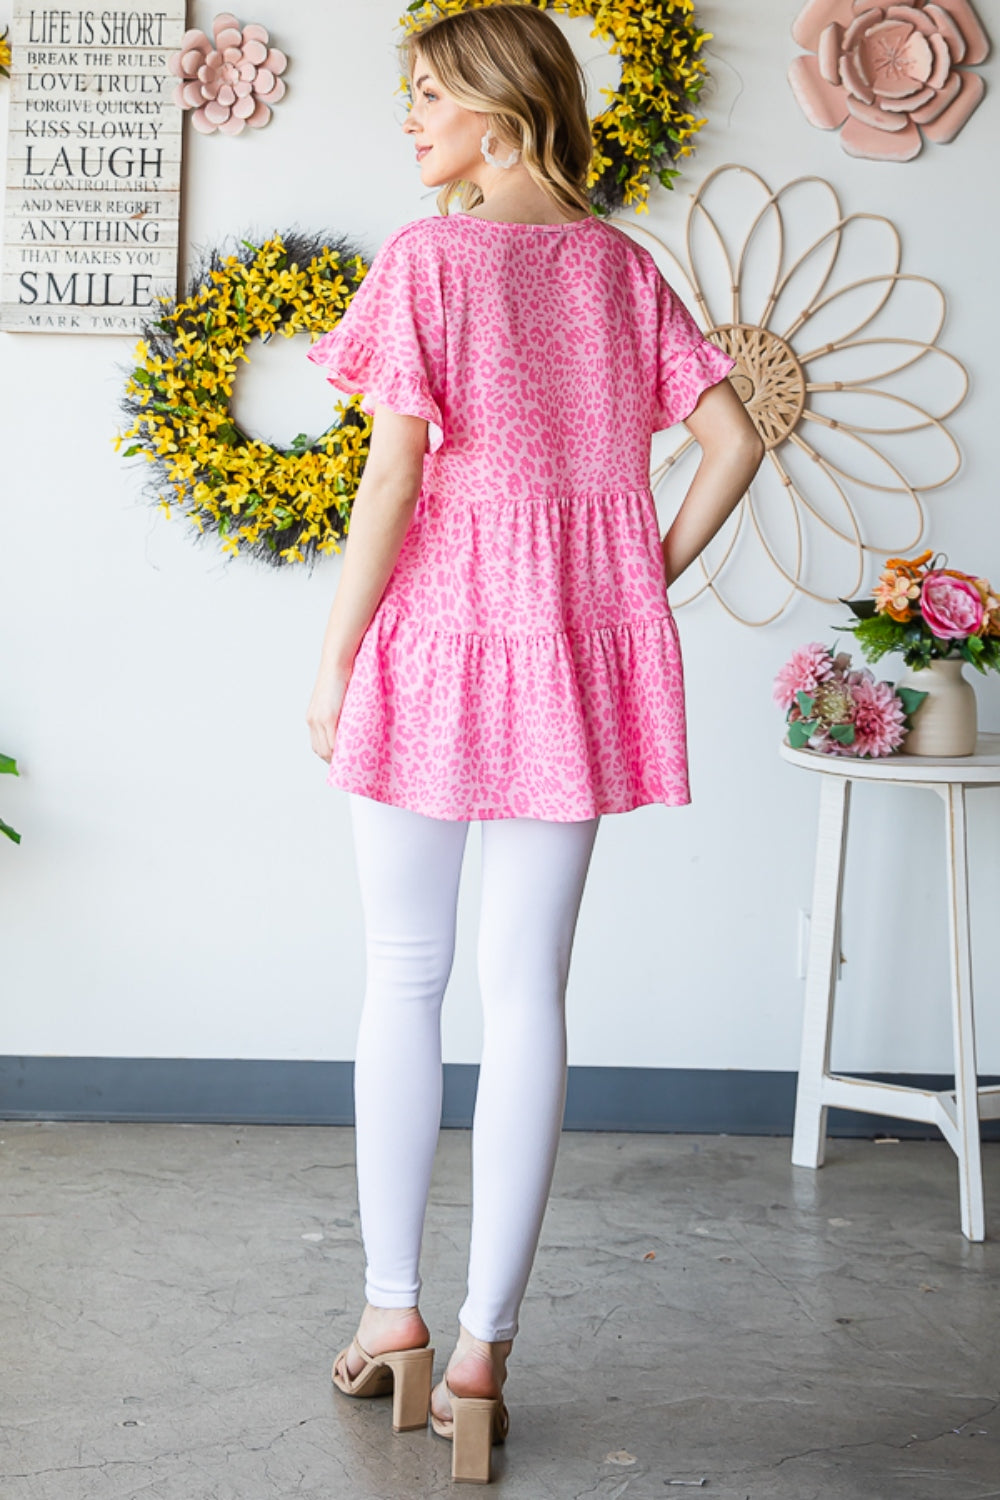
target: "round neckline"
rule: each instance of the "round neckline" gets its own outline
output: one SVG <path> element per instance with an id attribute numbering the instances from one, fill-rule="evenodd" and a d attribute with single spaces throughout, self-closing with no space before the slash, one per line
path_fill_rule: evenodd
<path id="1" fill-rule="evenodd" d="M 469 219 L 496 227 L 516 229 L 540 229 L 561 231 L 578 227 L 592 221 L 595 217 L 592 213 L 575 220 L 569 220 L 557 223 L 534 223 L 530 222 L 493 220 L 464 210 L 457 210 L 446 217 Z"/>

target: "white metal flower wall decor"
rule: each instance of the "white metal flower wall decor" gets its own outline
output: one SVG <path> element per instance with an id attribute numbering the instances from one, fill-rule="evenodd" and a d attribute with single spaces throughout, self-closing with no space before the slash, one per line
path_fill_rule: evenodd
<path id="1" fill-rule="evenodd" d="M 990 45 L 968 0 L 911 0 L 904 4 L 872 4 L 870 0 L 808 0 L 792 27 L 792 36 L 808 52 L 792 60 L 788 77 L 793 91 L 809 123 L 823 129 L 840 129 L 840 145 L 849 155 L 877 160 L 908 161 L 921 152 L 923 136 L 937 143 L 951 142 L 981 102 L 985 89 L 982 77 L 970 68 L 986 59 Z"/>
<path id="2" fill-rule="evenodd" d="M 713 340 L 734 356 L 737 365 L 729 378 L 765 442 L 766 458 L 744 498 L 708 549 L 676 584 L 677 608 L 711 592 L 733 618 L 747 625 L 769 625 L 800 595 L 828 602 L 856 595 L 863 586 L 868 555 L 902 554 L 918 544 L 925 528 L 921 494 L 951 480 L 962 462 L 957 444 L 943 424 L 967 394 L 968 376 L 959 361 L 936 345 L 945 317 L 944 293 L 927 277 L 902 272 L 900 234 L 885 216 L 859 212 L 845 216 L 833 186 L 817 176 L 798 177 L 775 192 L 750 168 L 728 163 L 712 172 L 691 200 L 683 258 L 638 223 L 626 226 L 653 240 L 663 273 Z M 654 440 L 651 482 L 659 510 L 681 501 L 699 452 L 693 435 L 683 433 L 660 462 Z"/>
<path id="3" fill-rule="evenodd" d="M 192 123 L 202 133 L 240 134 L 245 127 L 260 128 L 270 122 L 272 106 L 283 97 L 286 85 L 280 76 L 288 65 L 285 54 L 270 45 L 268 32 L 262 25 L 252 24 L 243 27 L 232 13 L 222 13 L 214 18 L 212 38 L 199 29 L 185 32 L 180 49 L 167 60 L 170 70 L 180 78 L 174 97 L 179 108 L 193 110 Z"/>

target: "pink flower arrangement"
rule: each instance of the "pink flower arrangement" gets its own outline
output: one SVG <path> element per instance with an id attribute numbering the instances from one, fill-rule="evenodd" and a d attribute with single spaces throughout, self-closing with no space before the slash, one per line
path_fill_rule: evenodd
<path id="1" fill-rule="evenodd" d="M 908 161 L 920 153 L 923 136 L 937 143 L 949 143 L 976 109 L 984 94 L 983 79 L 969 68 L 985 59 L 990 46 L 986 36 L 968 0 L 914 0 L 901 4 L 871 4 L 863 0 L 808 0 L 792 27 L 792 36 L 809 54 L 796 57 L 789 70 L 789 83 L 808 121 L 821 129 L 841 129 L 840 146 L 850 155 L 878 160 Z"/>
<path id="2" fill-rule="evenodd" d="M 794 748 L 808 748 L 826 753 L 871 758 L 887 756 L 899 749 L 909 729 L 909 718 L 927 695 L 907 688 L 895 688 L 891 682 L 878 682 L 867 668 L 852 668 L 849 653 L 837 653 L 815 642 L 798 649 L 775 677 L 773 697 L 786 711 L 789 744 Z"/>
<path id="3" fill-rule="evenodd" d="M 214 19 L 212 39 L 201 30 L 189 30 L 183 35 L 180 50 L 168 59 L 168 69 L 181 79 L 173 96 L 180 109 L 193 109 L 192 124 L 203 133 L 239 134 L 245 127 L 260 128 L 270 122 L 272 106 L 285 95 L 285 83 L 279 76 L 287 67 L 287 56 L 270 45 L 268 31 L 256 23 L 241 28 L 236 16 L 223 12 Z"/>
<path id="4" fill-rule="evenodd" d="M 934 659 L 961 658 L 984 674 L 988 669 L 1000 670 L 1000 601 L 987 578 L 942 566 L 929 549 L 912 559 L 890 557 L 872 591 L 872 600 L 846 601 L 856 618 L 846 629 L 855 635 L 867 660 L 874 662 L 889 651 L 901 651 L 907 666 L 922 670 Z"/>

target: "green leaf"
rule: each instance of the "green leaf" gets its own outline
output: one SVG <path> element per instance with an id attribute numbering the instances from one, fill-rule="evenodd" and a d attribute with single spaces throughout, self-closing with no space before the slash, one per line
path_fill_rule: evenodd
<path id="1" fill-rule="evenodd" d="M 132 375 L 133 380 L 142 385 L 147 385 L 151 384 L 151 376 L 149 372 L 143 368 L 139 367 L 133 370 Z"/>
<path id="2" fill-rule="evenodd" d="M 875 600 L 853 600 L 839 599 L 844 604 L 860 619 L 868 619 L 877 613 Z"/>
<path id="3" fill-rule="evenodd" d="M 10 840 L 18 844 L 21 842 L 21 835 L 2 819 L 0 819 L 0 832 L 7 836 Z"/>
<path id="4" fill-rule="evenodd" d="M 905 714 L 908 718 L 912 716 L 929 694 L 925 691 L 920 691 L 907 687 L 897 687 L 896 692 L 901 701 Z"/>
<path id="5" fill-rule="evenodd" d="M 128 458 L 143 450 L 140 444 L 133 444 L 124 451 L 123 457 Z"/>
<path id="6" fill-rule="evenodd" d="M 260 247 L 245 239 L 241 239 L 241 242 L 245 247 L 258 254 L 260 253 Z"/>
<path id="7" fill-rule="evenodd" d="M 19 773 L 15 759 L 4 754 L 0 754 L 0 774 L 8 774 L 19 775 Z"/>
<path id="8" fill-rule="evenodd" d="M 816 721 L 806 721 L 800 720 L 789 724 L 788 731 L 789 744 L 794 748 L 803 748 L 808 742 L 817 728 Z"/>
<path id="9" fill-rule="evenodd" d="M 848 723 L 846 724 L 836 724 L 831 726 L 830 733 L 832 738 L 845 745 L 853 744 L 856 737 L 856 732 L 854 724 Z"/>
<path id="10" fill-rule="evenodd" d="M 809 719 L 813 712 L 814 708 L 814 697 L 803 691 L 796 692 L 796 701 L 804 719 Z"/>

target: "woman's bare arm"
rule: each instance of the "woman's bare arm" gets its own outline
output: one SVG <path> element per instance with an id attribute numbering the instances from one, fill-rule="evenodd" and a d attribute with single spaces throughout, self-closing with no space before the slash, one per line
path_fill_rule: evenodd
<path id="1" fill-rule="evenodd" d="M 766 449 L 728 378 L 705 390 L 685 424 L 702 448 L 702 457 L 682 505 L 661 543 L 668 588 L 700 554 L 739 503 L 762 460 Z"/>
<path id="2" fill-rule="evenodd" d="M 428 426 L 425 420 L 376 405 L 365 469 L 353 504 L 341 574 L 325 632 L 317 678 L 306 716 L 313 750 L 327 762 L 331 756 L 342 703 L 357 650 L 379 603 L 398 557 L 420 493 Z"/>

